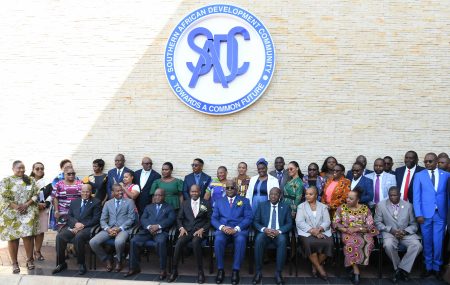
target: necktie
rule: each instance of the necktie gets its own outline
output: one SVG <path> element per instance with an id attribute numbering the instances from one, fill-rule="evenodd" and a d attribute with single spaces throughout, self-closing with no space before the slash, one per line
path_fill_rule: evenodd
<path id="1" fill-rule="evenodd" d="M 156 207 L 157 213 L 158 216 L 159 214 L 159 213 L 161 205 L 159 204 L 158 203 Z"/>
<path id="2" fill-rule="evenodd" d="M 271 229 L 276 229 L 276 206 L 273 206 L 272 216 L 271 221 Z"/>
<path id="3" fill-rule="evenodd" d="M 82 205 L 80 209 L 80 215 L 84 212 L 86 204 L 87 204 L 87 200 L 83 200 L 82 203 Z"/>
<path id="4" fill-rule="evenodd" d="M 117 180 L 119 180 L 120 178 L 120 169 L 117 169 Z M 117 182 L 118 182 L 119 181 L 117 181 Z"/>
<path id="5" fill-rule="evenodd" d="M 231 198 L 229 198 L 230 205 L 230 209 L 232 207 L 233 203 L 233 199 Z"/>
<path id="6" fill-rule="evenodd" d="M 199 185 L 200 181 L 200 174 L 195 174 L 194 177 L 195 175 L 195 180 L 197 185 Z"/>
<path id="7" fill-rule="evenodd" d="M 277 172 L 277 176 L 279 184 L 280 186 L 281 184 L 282 179 L 283 175 L 283 172 Z"/>
<path id="8" fill-rule="evenodd" d="M 116 212 L 117 214 L 120 204 L 120 200 L 116 200 Z"/>
<path id="9" fill-rule="evenodd" d="M 434 170 L 431 170 L 431 181 L 433 185 L 434 188 L 435 186 L 435 177 Z"/>
<path id="10" fill-rule="evenodd" d="M 381 175 L 377 174 L 377 176 L 375 184 L 375 196 L 374 201 L 376 205 L 380 200 L 380 181 L 379 176 Z"/>
<path id="11" fill-rule="evenodd" d="M 193 209 L 194 217 L 197 217 L 198 213 L 198 201 L 195 201 L 193 202 L 194 206 L 193 204 Z"/>
<path id="12" fill-rule="evenodd" d="M 403 199 L 406 201 L 408 201 L 408 193 L 410 181 L 410 169 L 408 169 L 408 173 L 406 178 L 404 190 L 404 195 Z"/>

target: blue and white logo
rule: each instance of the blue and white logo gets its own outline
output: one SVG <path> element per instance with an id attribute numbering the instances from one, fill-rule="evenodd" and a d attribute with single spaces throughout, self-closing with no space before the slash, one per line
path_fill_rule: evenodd
<path id="1" fill-rule="evenodd" d="M 168 81 L 178 98 L 191 108 L 201 112 L 213 115 L 221 115 L 230 114 L 244 109 L 259 99 L 268 86 L 272 77 L 275 65 L 275 51 L 273 42 L 269 32 L 259 19 L 249 12 L 241 8 L 225 4 L 216 4 L 203 7 L 194 11 L 181 20 L 169 37 L 165 52 L 165 68 Z"/>

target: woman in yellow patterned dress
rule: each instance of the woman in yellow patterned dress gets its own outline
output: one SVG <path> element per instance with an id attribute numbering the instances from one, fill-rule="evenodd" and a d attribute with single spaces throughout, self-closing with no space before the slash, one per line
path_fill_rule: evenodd
<path id="1" fill-rule="evenodd" d="M 18 259 L 19 239 L 22 238 L 27 258 L 27 269 L 31 270 L 35 268 L 34 264 L 33 255 L 34 240 L 33 236 L 37 234 L 39 227 L 39 214 L 37 201 L 39 190 L 35 183 L 34 179 L 25 175 L 25 165 L 20 161 L 14 161 L 13 166 L 13 171 L 14 175 L 7 177 L 0 181 L 0 239 L 4 241 L 8 241 L 8 251 L 13 264 L 13 273 L 16 274 L 20 272 L 20 270 L 17 259 Z"/>

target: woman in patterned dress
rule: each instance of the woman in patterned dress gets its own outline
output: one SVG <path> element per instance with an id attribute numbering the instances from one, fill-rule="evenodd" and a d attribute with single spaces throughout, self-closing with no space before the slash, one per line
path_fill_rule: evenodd
<path id="1" fill-rule="evenodd" d="M 250 178 L 247 174 L 247 171 L 248 167 L 246 162 L 240 162 L 238 165 L 238 176 L 233 179 L 234 182 L 238 190 L 238 195 L 244 197 L 246 196 L 246 193 L 249 186 Z"/>
<path id="2" fill-rule="evenodd" d="M 39 213 L 37 203 L 39 190 L 35 183 L 35 180 L 25 175 L 25 165 L 20 161 L 14 161 L 12 170 L 14 175 L 4 178 L 0 183 L 0 239 L 4 241 L 8 241 L 8 249 L 10 257 L 12 261 L 13 273 L 16 274 L 20 272 L 18 261 L 19 238 L 22 238 L 27 258 L 27 269 L 31 270 L 35 268 L 34 264 L 33 255 L 34 237 L 37 233 L 39 228 Z"/>
<path id="3" fill-rule="evenodd" d="M 291 161 L 288 165 L 287 169 L 288 173 L 291 178 L 285 185 L 283 191 L 283 201 L 290 206 L 291 210 L 292 217 L 294 218 L 296 217 L 297 209 L 301 201 L 303 194 L 304 190 L 302 181 L 303 175 L 300 169 L 299 164 L 295 161 Z"/>
<path id="4" fill-rule="evenodd" d="M 57 221 L 59 230 L 65 225 L 67 221 L 67 216 L 70 206 L 71 201 L 81 197 L 81 192 L 82 182 L 76 178 L 76 174 L 72 166 L 66 166 L 64 169 L 64 179 L 56 183 L 56 188 L 53 199 L 53 205 L 56 210 L 54 215 Z"/>
<path id="5" fill-rule="evenodd" d="M 329 209 L 330 213 L 330 217 L 334 217 L 334 214 L 337 208 L 346 202 L 348 192 L 350 191 L 350 187 L 351 183 L 350 180 L 346 179 L 344 175 L 345 171 L 345 167 L 341 164 L 335 164 L 333 172 L 333 179 L 328 179 L 325 184 L 321 199 L 322 203 L 327 205 Z"/>
<path id="6" fill-rule="evenodd" d="M 212 179 L 212 180 L 209 185 L 206 189 L 204 197 L 205 200 L 209 200 L 210 202 L 211 207 L 214 207 L 215 201 L 225 196 L 226 185 L 227 179 L 227 173 L 228 175 L 227 168 L 224 166 L 219 166 L 217 170 L 217 178 Z"/>
<path id="7" fill-rule="evenodd" d="M 338 163 L 335 157 L 331 156 L 330 156 L 325 159 L 323 164 L 321 168 L 320 176 L 324 178 L 325 182 L 329 179 L 333 179 L 333 171 L 335 166 Z"/>
<path id="8" fill-rule="evenodd" d="M 358 187 L 348 193 L 347 199 L 347 203 L 339 207 L 336 212 L 333 221 L 333 228 L 336 230 L 341 232 L 342 236 L 341 240 L 344 244 L 344 252 L 345 258 L 344 263 L 346 267 L 352 266 L 353 271 L 352 282 L 355 284 L 359 284 L 359 276 L 360 274 L 359 265 L 368 265 L 370 254 L 374 247 L 374 241 L 373 237 L 379 233 L 374 223 L 371 212 L 367 206 L 359 203 L 362 192 Z"/>

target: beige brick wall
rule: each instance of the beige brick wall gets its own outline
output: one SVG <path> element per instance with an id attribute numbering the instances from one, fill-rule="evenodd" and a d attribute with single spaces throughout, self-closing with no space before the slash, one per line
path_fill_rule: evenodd
<path id="1" fill-rule="evenodd" d="M 235 1 L 231 3 L 249 10 L 262 20 L 272 34 L 277 54 L 276 70 L 270 86 L 261 99 L 246 110 L 229 116 L 213 117 L 192 110 L 179 101 L 169 88 L 163 68 L 163 55 L 167 38 L 175 24 L 186 14 L 210 1 L 43 1 L 25 3 L 5 2 L 0 10 L 0 62 L 1 110 L 0 175 L 9 175 L 12 160 L 23 159 L 29 169 L 34 161 L 45 162 L 48 176 L 55 175 L 61 158 L 72 158 L 79 175 L 89 174 L 91 160 L 100 157 L 107 161 L 107 168 L 112 167 L 114 155 L 119 152 L 125 153 L 130 168 L 137 168 L 143 155 L 151 155 L 158 170 L 164 161 L 174 162 L 176 176 L 186 175 L 193 157 L 200 156 L 206 161 L 206 172 L 213 175 L 218 165 L 226 165 L 234 176 L 237 162 L 243 160 L 249 162 L 251 175 L 255 173 L 254 162 L 262 155 L 272 162 L 275 156 L 282 155 L 288 160 L 298 160 L 304 171 L 308 162 L 317 161 L 320 165 L 326 156 L 333 155 L 347 167 L 359 153 L 366 154 L 370 161 L 379 156 L 390 155 L 394 157 L 396 166 L 401 166 L 405 150 L 416 149 L 421 159 L 427 151 L 450 151 L 448 126 L 450 117 L 449 83 L 450 79 L 450 1 Z"/>

